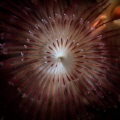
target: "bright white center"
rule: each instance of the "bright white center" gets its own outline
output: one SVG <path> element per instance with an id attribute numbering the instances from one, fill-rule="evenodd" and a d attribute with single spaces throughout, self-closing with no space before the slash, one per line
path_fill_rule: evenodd
<path id="1" fill-rule="evenodd" d="M 64 55 L 64 53 L 62 52 L 58 52 L 60 53 L 57 53 L 56 57 L 59 58 L 59 57 L 63 57 Z"/>
<path id="2" fill-rule="evenodd" d="M 63 52 L 58 52 L 55 57 L 60 61 L 64 58 L 65 58 L 65 53 Z"/>

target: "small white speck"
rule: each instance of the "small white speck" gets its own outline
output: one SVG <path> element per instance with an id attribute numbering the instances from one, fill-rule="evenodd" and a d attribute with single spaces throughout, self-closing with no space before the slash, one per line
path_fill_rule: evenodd
<path id="1" fill-rule="evenodd" d="M 76 17 L 74 13 L 72 16 L 72 19 L 76 19 Z"/>
<path id="2" fill-rule="evenodd" d="M 27 45 L 24 45 L 24 48 L 27 49 Z"/>
<path id="3" fill-rule="evenodd" d="M 74 40 L 71 42 L 75 42 L 75 40 Z"/>
<path id="4" fill-rule="evenodd" d="M 20 60 L 23 61 L 24 61 L 24 57 L 23 59 Z"/>
<path id="5" fill-rule="evenodd" d="M 24 53 L 22 51 L 21 54 L 22 58 L 24 55 Z"/>
<path id="6" fill-rule="evenodd" d="M 13 86 L 14 86 L 14 85 L 10 80 L 8 83 Z"/>
<path id="7" fill-rule="evenodd" d="M 26 98 L 27 96 L 25 92 L 22 96 L 22 98 Z"/>
<path id="8" fill-rule="evenodd" d="M 61 17 L 61 15 L 57 14 L 55 14 L 58 19 L 62 18 Z"/>
<path id="9" fill-rule="evenodd" d="M 83 19 L 81 17 L 80 22 L 81 26 L 83 23 Z"/>
<path id="10" fill-rule="evenodd" d="M 99 41 L 100 40 L 102 39 L 102 35 L 97 36 Z"/>
<path id="11" fill-rule="evenodd" d="M 91 31 L 95 30 L 95 27 L 93 27 L 92 26 Z"/>
<path id="12" fill-rule="evenodd" d="M 29 43 L 30 41 L 31 40 L 27 38 L 27 42 Z"/>
<path id="13" fill-rule="evenodd" d="M 33 32 L 31 31 L 28 32 L 32 35 L 33 35 Z"/>
<path id="14" fill-rule="evenodd" d="M 36 29 L 39 29 L 38 24 L 35 25 Z"/>
<path id="15" fill-rule="evenodd" d="M 49 17 L 50 20 L 53 24 L 55 22 L 53 18 Z"/>
<path id="16" fill-rule="evenodd" d="M 49 23 L 44 19 L 42 19 L 42 22 L 45 24 Z"/>
<path id="17" fill-rule="evenodd" d="M 78 46 L 80 44 L 78 43 L 75 45 Z"/>

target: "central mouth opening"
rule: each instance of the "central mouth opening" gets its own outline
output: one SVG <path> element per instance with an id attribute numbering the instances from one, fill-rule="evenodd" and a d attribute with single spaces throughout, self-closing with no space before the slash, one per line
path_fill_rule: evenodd
<path id="1" fill-rule="evenodd" d="M 64 54 L 66 53 L 60 52 L 58 53 L 57 53 L 56 57 L 60 63 L 61 62 L 62 62 L 66 55 Z"/>

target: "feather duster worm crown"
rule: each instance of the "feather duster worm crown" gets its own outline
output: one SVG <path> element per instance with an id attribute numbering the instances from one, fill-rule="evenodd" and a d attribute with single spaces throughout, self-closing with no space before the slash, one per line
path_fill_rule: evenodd
<path id="1" fill-rule="evenodd" d="M 7 120 L 7 116 L 11 117 L 16 120 L 19 118 L 27 120 L 62 120 L 79 119 L 83 110 L 86 115 L 88 106 L 95 109 L 100 108 L 106 109 L 112 106 L 116 106 L 116 101 L 118 101 L 120 69 L 119 70 L 120 56 L 119 47 L 120 29 L 112 26 L 115 21 L 108 18 L 104 11 L 112 4 L 107 0 L 100 1 L 93 5 L 85 4 L 89 2 L 66 0 L 31 0 L 11 2 L 12 1 L 7 0 L 7 2 L 0 1 L 0 42 L 1 40 L 0 49 L 0 72 L 2 73 L 0 76 L 1 86 L 0 84 L 1 89 L 0 94 L 3 105 L 2 106 L 3 112 L 0 113 Z"/>

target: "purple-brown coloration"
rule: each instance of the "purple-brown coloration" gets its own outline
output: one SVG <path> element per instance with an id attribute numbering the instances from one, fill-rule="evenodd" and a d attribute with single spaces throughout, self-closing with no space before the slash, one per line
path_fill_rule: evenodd
<path id="1" fill-rule="evenodd" d="M 114 23 L 113 19 L 105 19 L 104 11 L 112 4 L 108 0 L 104 0 L 96 3 L 96 4 L 89 6 L 81 0 L 31 0 L 12 2 L 8 0 L 5 2 L 0 1 L 0 42 L 1 40 L 0 49 L 0 80 L 2 84 L 0 86 L 1 89 L 0 94 L 1 100 L 4 104 L 0 107 L 4 110 L 0 114 L 2 116 L 8 115 L 11 109 L 12 118 L 16 120 L 20 119 L 23 120 L 73 120 L 79 120 L 83 113 L 87 114 L 87 109 L 91 108 L 100 109 L 106 109 L 116 105 L 119 100 L 120 68 L 120 53 L 119 48 L 120 32 L 120 28 L 109 27 Z M 10 120 L 6 116 L 5 120 Z"/>

